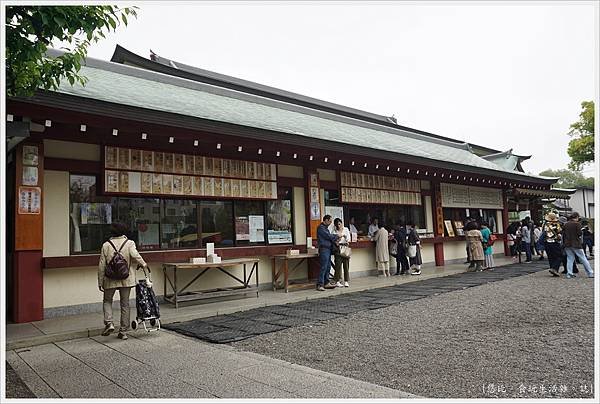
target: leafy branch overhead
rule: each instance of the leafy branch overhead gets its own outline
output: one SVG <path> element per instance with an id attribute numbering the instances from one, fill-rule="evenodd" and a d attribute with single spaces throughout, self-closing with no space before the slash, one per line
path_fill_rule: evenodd
<path id="1" fill-rule="evenodd" d="M 90 44 L 98 41 L 111 31 L 115 31 L 120 24 L 128 25 L 128 17 L 137 17 L 136 8 L 119 8 L 115 6 L 7 6 L 6 11 L 6 84 L 8 96 L 32 96 L 37 89 L 52 90 L 57 89 L 62 79 L 67 79 L 72 86 L 76 81 L 83 85 L 86 81 L 85 77 L 78 73 L 87 54 L 87 49 Z M 62 55 L 52 59 L 46 55 L 47 49 L 57 42 L 62 42 L 68 45 L 60 49 L 66 52 Z"/>
<path id="2" fill-rule="evenodd" d="M 573 138 L 569 143 L 567 152 L 571 158 L 571 162 L 569 164 L 569 168 L 576 170 L 581 169 L 582 165 L 586 163 L 593 162 L 595 157 L 594 152 L 594 101 L 584 101 L 581 105 L 583 109 L 579 116 L 579 120 L 571 125 L 569 133 Z"/>
<path id="3" fill-rule="evenodd" d="M 574 171 L 567 169 L 559 169 L 555 170 L 549 169 L 539 173 L 539 175 L 550 177 L 559 178 L 556 184 L 556 187 L 570 189 L 578 187 L 583 187 L 594 188 L 594 177 L 585 177 L 582 173 L 578 171 Z"/>

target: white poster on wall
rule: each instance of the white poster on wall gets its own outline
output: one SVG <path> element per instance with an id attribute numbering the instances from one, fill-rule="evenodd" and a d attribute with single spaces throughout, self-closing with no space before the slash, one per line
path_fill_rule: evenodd
<path id="1" fill-rule="evenodd" d="M 344 216 L 343 207 L 335 206 L 326 206 L 325 209 L 325 215 L 329 214 L 332 218 L 332 222 L 329 227 L 329 231 L 332 232 L 334 228 L 334 226 L 333 222 L 336 218 L 340 218 L 343 223 L 344 219 Z"/>
<path id="2" fill-rule="evenodd" d="M 264 216 L 253 215 L 249 215 L 248 218 L 249 222 L 250 242 L 264 242 Z"/>

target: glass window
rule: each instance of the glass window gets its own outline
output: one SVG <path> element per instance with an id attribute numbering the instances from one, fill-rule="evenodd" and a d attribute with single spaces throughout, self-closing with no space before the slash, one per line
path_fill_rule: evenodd
<path id="1" fill-rule="evenodd" d="M 70 247 L 71 253 L 97 253 L 101 248 L 104 241 L 108 238 L 115 208 L 114 210 L 111 197 L 100 197 L 96 195 L 96 176 L 82 175 L 70 175 Z"/>
<path id="2" fill-rule="evenodd" d="M 142 199 L 126 198 L 118 198 L 116 203 L 117 211 L 116 220 L 121 223 L 125 224 L 129 230 L 127 237 L 135 242 L 138 250 L 142 251 L 147 250 L 155 250 L 160 248 L 159 234 L 160 222 L 160 206 L 159 199 L 146 198 Z"/>
<path id="3" fill-rule="evenodd" d="M 200 230 L 202 246 L 204 246 L 208 243 L 215 243 L 215 246 L 221 246 L 225 247 L 234 245 L 234 228 L 233 207 L 231 201 L 203 201 L 199 203 L 200 215 L 200 221 L 201 225 Z"/>
<path id="4" fill-rule="evenodd" d="M 324 198 L 325 206 L 340 206 L 339 190 L 324 190 Z"/>
<path id="5" fill-rule="evenodd" d="M 462 228 L 466 223 L 466 218 L 470 217 L 480 224 L 485 222 L 493 233 L 497 233 L 499 231 L 497 227 L 496 218 L 497 210 L 489 209 L 481 209 L 449 208 L 443 208 L 443 216 L 444 220 L 450 220 L 452 223 L 454 228 L 457 229 Z M 457 230 L 457 235 L 462 235 L 463 231 Z M 445 235 L 449 236 L 445 227 Z"/>
<path id="6" fill-rule="evenodd" d="M 348 211 L 348 220 L 354 217 L 354 224 L 356 227 L 359 235 L 364 236 L 368 235 L 368 228 L 374 218 L 378 219 L 379 225 L 393 226 L 399 221 L 406 225 L 409 222 L 413 222 L 417 228 L 425 229 L 424 209 L 422 206 L 404 205 L 378 205 L 376 206 L 353 207 L 344 210 Z"/>
<path id="7" fill-rule="evenodd" d="M 293 243 L 292 228 L 292 219 L 293 215 L 292 206 L 292 188 L 278 188 L 278 200 L 271 201 L 267 201 L 267 236 L 269 244 L 289 244 Z"/>
<path id="8" fill-rule="evenodd" d="M 265 206 L 263 201 L 234 201 L 236 245 L 247 245 L 264 244 L 265 240 L 265 233 L 264 212 Z"/>
<path id="9" fill-rule="evenodd" d="M 198 231 L 198 219 L 196 202 L 187 200 L 163 200 L 161 206 L 161 221 L 160 225 L 161 239 L 161 248 L 199 248 Z"/>

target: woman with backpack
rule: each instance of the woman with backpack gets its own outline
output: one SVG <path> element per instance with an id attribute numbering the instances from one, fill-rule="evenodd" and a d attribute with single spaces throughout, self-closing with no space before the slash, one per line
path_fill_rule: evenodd
<path id="1" fill-rule="evenodd" d="M 129 301 L 131 289 L 136 283 L 135 265 L 147 268 L 147 265 L 137 250 L 135 243 L 124 235 L 129 231 L 123 223 L 112 223 L 110 231 L 111 237 L 102 245 L 98 270 L 98 288 L 103 294 L 103 310 L 105 327 L 102 333 L 104 337 L 115 331 L 112 315 L 112 304 L 115 292 L 119 290 L 120 306 L 120 325 L 118 338 L 126 340 L 130 322 Z"/>

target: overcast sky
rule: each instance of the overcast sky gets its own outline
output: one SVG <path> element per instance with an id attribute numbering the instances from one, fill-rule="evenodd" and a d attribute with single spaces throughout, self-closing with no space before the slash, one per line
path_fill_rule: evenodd
<path id="1" fill-rule="evenodd" d="M 597 2 L 561 2 L 500 3 L 484 2 L 386 2 L 382 3 L 304 2 L 139 3 L 138 19 L 89 49 L 89 56 L 109 60 L 117 43 L 147 58 L 151 49 L 161 56 L 202 68 L 383 115 L 395 115 L 400 124 L 500 150 L 514 149 L 517 154 L 534 156 L 524 164 L 525 171 L 536 173 L 548 168 L 566 168 L 569 158 L 566 152 L 569 125 L 577 120 L 582 101 L 595 99 L 595 50 Z M 587 167 L 584 173 L 591 176 L 594 167 Z"/>

